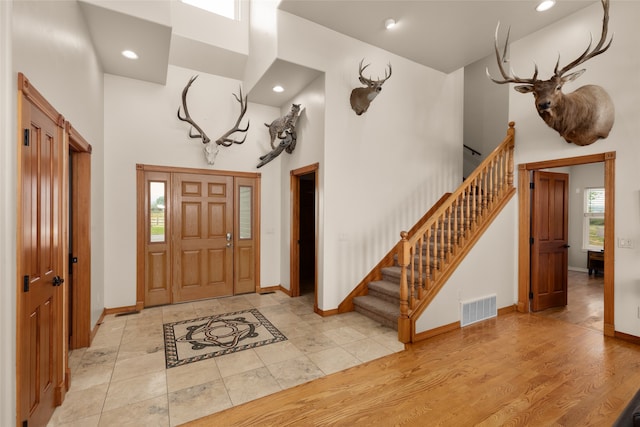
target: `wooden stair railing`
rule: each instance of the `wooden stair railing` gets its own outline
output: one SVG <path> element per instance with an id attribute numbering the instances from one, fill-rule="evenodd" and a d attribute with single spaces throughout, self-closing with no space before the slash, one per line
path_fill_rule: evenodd
<path id="1" fill-rule="evenodd" d="M 422 226 L 413 233 L 401 232 L 401 241 L 398 247 L 398 263 L 401 268 L 400 287 L 400 315 L 398 319 L 398 339 L 404 343 L 413 342 L 415 338 L 415 321 L 438 293 L 457 266 L 493 220 L 515 193 L 513 182 L 514 161 L 513 156 L 515 133 L 514 122 L 510 122 L 505 139 L 476 169 L 450 197 L 433 214 Z"/>

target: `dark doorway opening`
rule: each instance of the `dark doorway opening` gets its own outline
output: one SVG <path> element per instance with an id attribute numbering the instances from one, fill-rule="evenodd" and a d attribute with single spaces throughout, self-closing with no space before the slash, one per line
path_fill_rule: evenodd
<path id="1" fill-rule="evenodd" d="M 299 210 L 300 214 L 299 219 L 299 273 L 300 295 L 303 295 L 315 292 L 316 262 L 316 232 L 315 228 L 316 220 L 315 216 L 316 208 L 316 196 L 315 191 L 316 187 L 315 176 L 315 172 L 300 175 L 299 196 Z"/>

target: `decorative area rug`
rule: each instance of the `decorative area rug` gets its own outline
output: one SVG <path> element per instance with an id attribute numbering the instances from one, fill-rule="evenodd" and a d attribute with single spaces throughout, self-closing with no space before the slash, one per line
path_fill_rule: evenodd
<path id="1" fill-rule="evenodd" d="M 288 339 L 256 309 L 251 309 L 224 314 L 164 324 L 166 367 L 170 368 L 231 353 L 287 340 Z"/>

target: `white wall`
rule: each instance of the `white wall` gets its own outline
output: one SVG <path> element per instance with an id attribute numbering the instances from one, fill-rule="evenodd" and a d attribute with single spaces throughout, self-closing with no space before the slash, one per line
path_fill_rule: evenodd
<path id="1" fill-rule="evenodd" d="M 640 104 L 637 99 L 640 92 L 640 35 L 637 24 L 640 20 L 640 2 L 612 1 L 610 11 L 610 34 L 614 34 L 613 44 L 608 51 L 585 64 L 586 72 L 576 81 L 565 86 L 565 92 L 573 90 L 581 85 L 591 83 L 603 86 L 611 96 L 616 107 L 616 117 L 614 126 L 608 138 L 588 146 L 580 147 L 566 142 L 540 119 L 534 109 L 533 97 L 510 90 L 510 119 L 516 121 L 516 137 L 515 162 L 519 163 L 571 157 L 612 151 L 616 151 L 615 204 L 615 237 L 629 239 L 634 243 L 634 249 L 606 248 L 615 250 L 615 295 L 614 299 L 615 315 L 614 330 L 640 337 L 640 319 L 636 316 L 640 302 L 640 210 L 640 145 L 637 139 L 640 132 Z M 588 44 L 590 32 L 597 36 L 601 31 L 602 9 L 598 2 L 591 6 L 532 35 L 512 44 L 511 51 L 511 65 L 523 75 L 534 59 L 540 66 L 540 77 L 547 78 L 552 71 L 559 51 L 565 63 L 580 54 Z M 517 234 L 514 229 L 513 249 L 517 251 Z"/>
<path id="2" fill-rule="evenodd" d="M 105 290 L 105 306 L 109 308 L 135 305 L 135 284 L 136 264 L 136 163 L 142 164 L 255 172 L 261 147 L 259 143 L 269 137 L 263 123 L 272 121 L 280 112 L 275 108 L 249 102 L 247 112 L 242 124 L 249 120 L 250 126 L 245 143 L 221 148 L 214 165 L 208 166 L 203 154 L 203 145 L 200 140 L 188 138 L 190 125 L 177 119 L 176 113 L 181 103 L 182 90 L 195 71 L 169 65 L 166 86 L 105 74 L 105 190 L 105 280 L 109 285 Z M 241 82 L 231 79 L 201 73 L 188 92 L 188 105 L 191 116 L 213 141 L 233 126 L 239 114 L 239 105 L 232 94 L 237 93 Z M 258 170 L 261 174 L 261 285 L 266 286 L 277 285 L 279 281 L 280 247 L 280 171 L 276 168 L 265 168 Z"/>
<path id="3" fill-rule="evenodd" d="M 319 295 L 318 306 L 324 310 L 334 309 L 399 239 L 399 231 L 409 229 L 441 195 L 456 188 L 462 177 L 462 124 L 463 70 L 446 75 L 281 11 L 278 15 L 278 55 L 281 59 L 325 71 L 325 106 L 324 175 L 322 179 L 323 263 L 322 295 Z M 361 86 L 357 79 L 359 62 L 364 56 L 373 76 L 384 74 L 387 63 L 392 63 L 393 74 L 367 112 L 358 117 L 351 109 L 348 98 L 352 88 Z"/>
<path id="4" fill-rule="evenodd" d="M 281 259 L 280 272 L 280 282 L 284 288 L 291 290 L 290 269 L 291 213 L 290 180 L 290 171 L 319 162 L 317 187 L 319 188 L 319 218 L 317 218 L 318 228 L 318 246 L 317 263 L 318 283 L 324 283 L 322 274 L 324 263 L 321 250 L 324 241 L 323 232 L 323 219 L 322 210 L 324 205 L 322 197 L 323 181 L 325 166 L 323 159 L 325 139 L 324 127 L 325 123 L 325 102 L 324 95 L 325 91 L 324 76 L 322 74 L 288 102 L 284 104 L 280 114 L 284 115 L 289 111 L 293 103 L 300 104 L 303 110 L 296 124 L 297 135 L 297 142 L 295 150 L 290 154 L 284 152 L 279 156 L 281 175 L 281 236 L 280 255 Z M 271 150 L 267 138 L 263 144 L 263 152 L 265 153 Z M 270 163 L 262 167 L 268 169 Z M 322 292 L 321 286 L 318 292 Z"/>
<path id="5" fill-rule="evenodd" d="M 4 285 L 0 287 L 0 341 L 5 344 L 0 349 L 0 425 L 11 425 L 15 424 L 16 410 L 15 392 L 16 382 L 15 368 L 16 364 L 16 313 L 15 309 L 16 293 L 16 286 L 10 286 L 16 279 L 16 210 L 12 207 L 16 206 L 16 144 L 13 143 L 17 124 L 15 106 L 16 81 L 12 66 L 12 2 L 0 2 L 0 142 L 0 200 L 0 204 L 5 208 L 0 210 L 0 259 L 4 262 L 0 271 L 0 280 Z"/>
<path id="6" fill-rule="evenodd" d="M 464 157 L 465 161 L 464 176 L 468 176 L 482 160 L 492 153 L 495 148 L 501 143 L 505 136 L 508 125 L 509 109 L 508 103 L 509 99 L 509 85 L 499 85 L 492 82 L 486 75 L 487 68 L 492 72 L 492 76 L 500 76 L 494 70 L 497 66 L 493 55 L 477 61 L 465 67 L 464 72 L 464 143 L 481 153 L 481 157 L 472 155 L 469 150 L 464 150 Z"/>
<path id="7" fill-rule="evenodd" d="M 104 284 L 103 271 L 103 219 L 104 213 L 102 196 L 103 176 L 103 123 L 102 72 L 91 43 L 80 9 L 75 1 L 1 1 L 0 5 L 2 66 L 0 72 L 2 110 L 0 127 L 4 136 L 1 150 L 2 158 L 0 195 L 4 208 L 1 218 L 0 257 L 3 261 L 2 278 L 6 286 L 2 286 L 2 341 L 13 345 L 5 345 L 0 353 L 0 384 L 1 425 L 15 425 L 15 287 L 8 285 L 16 280 L 15 212 L 16 190 L 15 146 L 16 126 L 17 72 L 23 72 L 31 82 L 59 112 L 64 115 L 93 146 L 92 165 L 92 295 L 91 308 L 93 325 L 103 309 Z"/>
<path id="8" fill-rule="evenodd" d="M 514 196 L 496 218 L 451 276 L 444 287 L 416 322 L 416 332 L 422 332 L 453 323 L 461 320 L 460 306 L 461 302 L 496 294 L 498 308 L 512 306 L 517 297 L 517 252 L 508 244 L 510 236 L 517 227 L 517 218 L 514 208 L 517 204 L 517 197 Z"/>
<path id="9" fill-rule="evenodd" d="M 43 95 L 79 132 L 93 146 L 92 161 L 92 210 L 91 214 L 92 228 L 92 276 L 91 309 L 92 325 L 96 322 L 104 307 L 103 220 L 104 214 L 102 194 L 103 184 L 103 101 L 102 84 L 103 74 L 78 4 L 73 1 L 13 1 L 13 69 L 24 73 L 31 82 Z"/>

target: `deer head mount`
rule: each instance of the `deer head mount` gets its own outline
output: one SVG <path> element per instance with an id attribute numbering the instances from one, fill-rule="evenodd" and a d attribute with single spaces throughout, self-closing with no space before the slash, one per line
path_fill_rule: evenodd
<path id="1" fill-rule="evenodd" d="M 232 139 L 231 135 L 236 132 L 244 133 L 248 131 L 249 127 L 249 120 L 245 128 L 240 128 L 240 123 L 244 116 L 247 110 L 247 96 L 243 98 L 242 89 L 239 89 L 239 95 L 232 94 L 240 104 L 240 114 L 233 127 L 217 139 L 214 145 L 201 127 L 197 125 L 195 121 L 190 116 L 187 105 L 187 94 L 190 87 L 198 76 L 191 77 L 191 78 L 185 87 L 182 92 L 182 109 L 184 112 L 184 118 L 180 113 L 180 106 L 178 109 L 177 115 L 179 120 L 187 122 L 192 126 L 189 131 L 189 137 L 201 139 L 204 146 L 204 153 L 208 164 L 213 165 L 219 150 L 220 145 L 228 147 L 234 144 L 240 144 L 244 143 L 246 139 L 246 135 L 240 140 Z"/>
<path id="2" fill-rule="evenodd" d="M 359 81 L 367 87 L 356 88 L 352 90 L 350 98 L 351 107 L 355 111 L 357 115 L 361 115 L 368 110 L 370 104 L 381 91 L 382 90 L 382 86 L 389 77 L 391 77 L 392 72 L 391 63 L 388 64 L 388 75 L 385 69 L 385 79 L 374 80 L 364 77 L 362 73 L 370 64 L 368 64 L 363 67 L 363 63 L 364 59 L 361 59 L 359 66 Z"/>
<path id="3" fill-rule="evenodd" d="M 583 69 L 567 74 L 571 70 L 592 58 L 603 53 L 611 46 L 612 38 L 605 44 L 608 30 L 609 6 L 609 0 L 601 0 L 604 11 L 601 37 L 596 46 L 591 50 L 593 38 L 584 52 L 574 60 L 561 68 L 559 55 L 554 70 L 554 75 L 548 80 L 538 80 L 538 68 L 536 63 L 533 77 L 528 79 L 518 77 L 511 70 L 511 74 L 506 73 L 503 67 L 508 44 L 510 31 L 508 31 L 503 54 L 499 53 L 498 42 L 499 22 L 496 28 L 494 46 L 499 70 L 504 80 L 498 80 L 491 77 L 487 68 L 487 76 L 494 82 L 499 84 L 510 83 L 524 83 L 513 88 L 519 92 L 524 93 L 533 93 L 538 114 L 548 125 L 559 133 L 567 142 L 582 146 L 591 144 L 601 138 L 607 138 L 614 122 L 614 105 L 609 95 L 602 87 L 595 85 L 585 85 L 570 93 L 564 94 L 561 90 L 564 83 L 574 80 L 587 70 Z"/>

